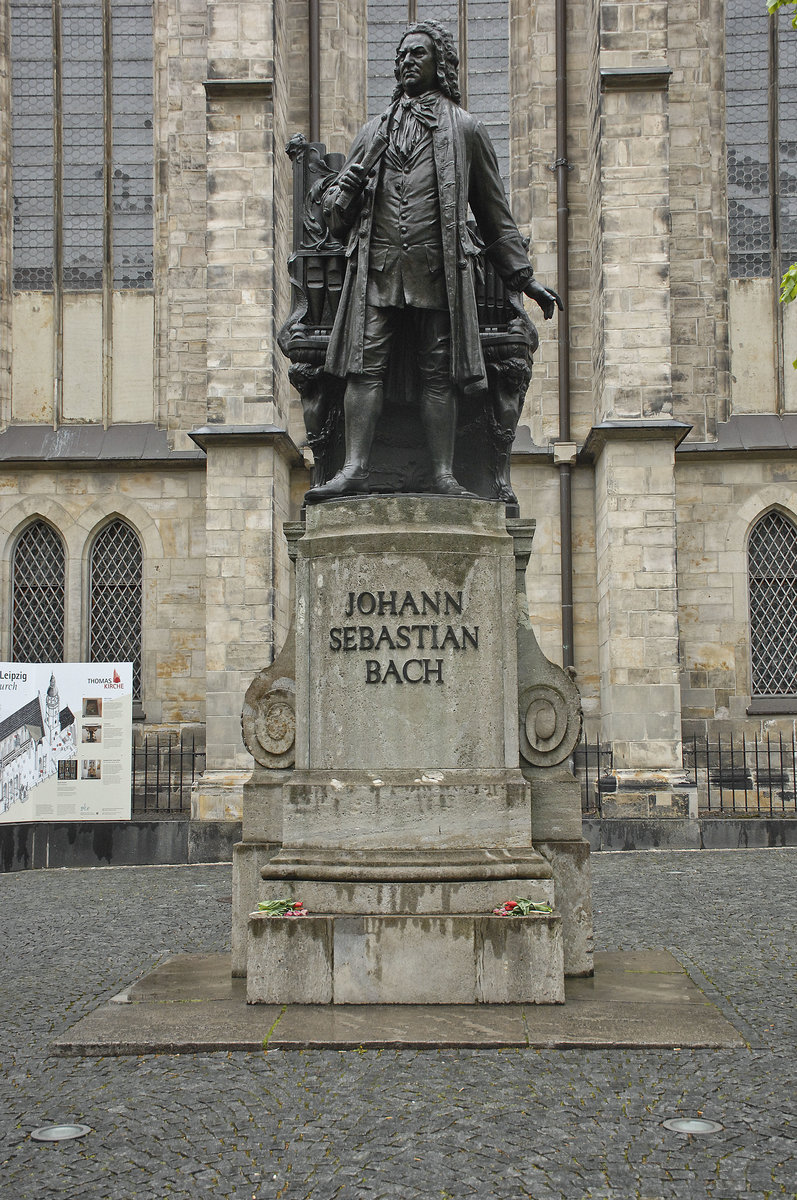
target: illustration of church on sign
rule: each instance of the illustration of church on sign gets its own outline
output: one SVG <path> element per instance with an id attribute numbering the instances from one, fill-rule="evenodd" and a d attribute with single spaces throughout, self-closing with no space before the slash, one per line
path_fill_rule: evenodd
<path id="1" fill-rule="evenodd" d="M 37 696 L 0 722 L 0 778 L 2 782 L 2 794 L 0 800 L 0 813 L 4 813 L 13 805 L 27 798 L 29 790 L 56 772 L 58 760 L 75 754 L 75 717 L 68 705 L 62 708 L 54 672 L 51 676 L 43 706 L 41 695 Z"/>

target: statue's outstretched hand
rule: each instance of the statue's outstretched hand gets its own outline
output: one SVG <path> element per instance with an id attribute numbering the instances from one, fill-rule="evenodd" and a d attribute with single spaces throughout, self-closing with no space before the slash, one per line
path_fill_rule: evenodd
<path id="1" fill-rule="evenodd" d="M 545 287 L 533 277 L 524 288 L 525 294 L 535 301 L 541 307 L 545 320 L 551 320 L 556 307 L 563 312 L 563 302 L 555 290 Z"/>

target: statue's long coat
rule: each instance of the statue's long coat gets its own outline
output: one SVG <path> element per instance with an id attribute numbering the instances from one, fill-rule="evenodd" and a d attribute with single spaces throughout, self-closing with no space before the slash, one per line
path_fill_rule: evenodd
<path id="1" fill-rule="evenodd" d="M 530 265 L 523 240 L 509 209 L 493 146 L 483 124 L 441 94 L 437 127 L 431 131 L 440 205 L 444 273 L 452 326 L 451 378 L 462 389 L 472 393 L 488 386 L 479 335 L 472 259 L 481 252 L 466 226 L 469 203 L 488 257 L 503 280 Z M 377 170 L 366 186 L 361 209 L 350 232 L 346 254 L 349 261 L 345 282 L 326 357 L 326 372 L 339 377 L 362 372 L 364 321 L 374 198 L 381 173 Z M 331 230 L 338 236 L 345 236 L 346 224 L 339 211 L 348 194 L 331 185 L 324 207 Z M 384 118 L 375 118 L 363 127 L 354 142 L 346 165 L 364 160 Z"/>

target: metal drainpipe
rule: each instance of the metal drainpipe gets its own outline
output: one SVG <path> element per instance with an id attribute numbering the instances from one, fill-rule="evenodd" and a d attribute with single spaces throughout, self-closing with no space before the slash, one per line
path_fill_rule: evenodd
<path id="1" fill-rule="evenodd" d="M 320 142 L 320 0 L 308 0 L 309 35 L 309 140 L 311 142 Z"/>
<path id="2" fill-rule="evenodd" d="M 568 200 L 567 175 L 570 168 L 567 158 L 567 65 L 566 42 L 566 0 L 555 0 L 556 86 L 556 160 L 554 164 L 557 188 L 557 286 L 565 311 L 558 313 L 558 360 L 559 442 L 571 441 L 570 422 L 570 343 L 569 339 L 568 222 Z M 572 530 L 571 463 L 561 461 L 558 465 L 560 501 L 562 640 L 563 666 L 566 670 L 574 665 Z"/>

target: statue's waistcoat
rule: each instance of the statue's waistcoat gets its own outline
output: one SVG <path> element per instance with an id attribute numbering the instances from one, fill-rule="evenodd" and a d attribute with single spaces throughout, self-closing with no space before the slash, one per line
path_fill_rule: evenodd
<path id="1" fill-rule="evenodd" d="M 406 160 L 392 146 L 385 152 L 380 183 L 375 193 L 366 300 L 369 305 L 402 307 L 406 305 L 428 309 L 448 309 L 448 303 L 443 272 L 443 255 L 439 200 L 431 134 L 427 131 Z"/>

